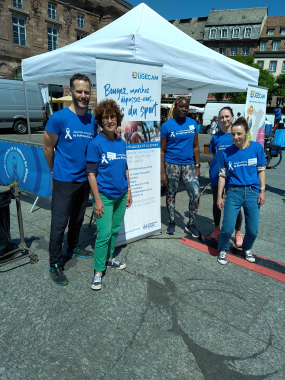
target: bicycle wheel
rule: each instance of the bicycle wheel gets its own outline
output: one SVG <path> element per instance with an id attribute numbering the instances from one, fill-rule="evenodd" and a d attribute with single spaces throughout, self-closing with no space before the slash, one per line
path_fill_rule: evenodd
<path id="1" fill-rule="evenodd" d="M 265 156 L 266 160 L 266 167 L 267 169 L 270 163 L 271 158 L 270 154 L 269 149 L 264 149 Z"/>
<path id="2" fill-rule="evenodd" d="M 278 157 L 272 157 L 271 155 L 269 163 L 266 165 L 267 169 L 275 168 L 281 163 L 282 159 L 282 151 L 280 151 Z"/>

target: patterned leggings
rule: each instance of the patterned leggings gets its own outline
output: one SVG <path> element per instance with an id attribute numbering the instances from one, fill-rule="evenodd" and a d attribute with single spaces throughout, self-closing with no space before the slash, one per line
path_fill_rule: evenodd
<path id="1" fill-rule="evenodd" d="M 189 223 L 195 223 L 195 217 L 197 213 L 199 204 L 200 194 L 200 189 L 199 180 L 196 174 L 194 165 L 178 165 L 170 163 L 165 162 L 166 173 L 167 179 L 167 187 L 166 204 L 169 215 L 169 218 L 172 223 L 174 220 L 175 206 L 175 197 L 177 192 L 179 181 L 181 177 L 189 197 Z"/>

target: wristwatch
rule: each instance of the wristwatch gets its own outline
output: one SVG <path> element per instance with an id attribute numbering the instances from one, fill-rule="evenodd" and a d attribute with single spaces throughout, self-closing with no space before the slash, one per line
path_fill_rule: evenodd
<path id="1" fill-rule="evenodd" d="M 201 166 L 200 162 L 199 164 L 195 164 L 194 166 L 198 168 L 202 167 Z"/>
<path id="2" fill-rule="evenodd" d="M 265 191 L 266 187 L 265 189 L 265 185 L 264 187 L 260 187 L 260 191 Z"/>

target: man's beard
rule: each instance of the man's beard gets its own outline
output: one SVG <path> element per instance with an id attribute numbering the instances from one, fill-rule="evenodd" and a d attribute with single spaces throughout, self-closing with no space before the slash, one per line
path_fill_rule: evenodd
<path id="1" fill-rule="evenodd" d="M 89 103 L 89 99 L 87 102 L 86 100 L 86 105 L 84 106 L 80 106 L 76 98 L 72 92 L 72 99 L 75 106 L 81 109 L 85 109 L 88 105 Z"/>

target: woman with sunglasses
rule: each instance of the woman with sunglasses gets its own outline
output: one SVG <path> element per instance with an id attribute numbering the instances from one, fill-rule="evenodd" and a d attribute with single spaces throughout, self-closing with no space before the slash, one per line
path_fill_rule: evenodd
<path id="1" fill-rule="evenodd" d="M 132 199 L 126 153 L 126 144 L 115 132 L 117 127 L 121 122 L 123 118 L 119 107 L 114 100 L 103 100 L 97 106 L 95 110 L 95 119 L 102 128 L 100 134 L 89 144 L 86 157 L 88 178 L 94 197 L 94 209 L 97 225 L 97 235 L 94 252 L 94 277 L 91 286 L 92 289 L 97 290 L 101 289 L 102 283 L 102 273 L 107 267 L 111 267 L 119 269 L 124 269 L 126 265 L 114 259 L 113 254 L 118 233 L 122 225 L 126 209 L 130 207 L 132 203 Z"/>

